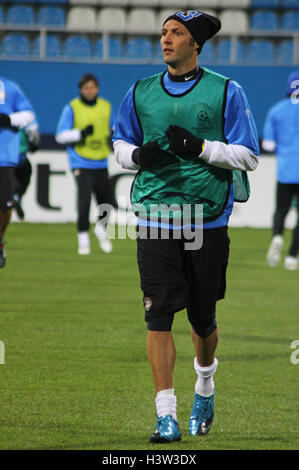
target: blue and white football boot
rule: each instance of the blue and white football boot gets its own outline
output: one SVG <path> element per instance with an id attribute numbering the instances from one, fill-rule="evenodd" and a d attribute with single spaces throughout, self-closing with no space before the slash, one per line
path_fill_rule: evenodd
<path id="1" fill-rule="evenodd" d="M 178 422 L 169 414 L 158 417 L 156 425 L 156 429 L 155 433 L 150 436 L 150 442 L 155 443 L 167 443 L 181 440 L 181 434 Z"/>
<path id="2" fill-rule="evenodd" d="M 208 397 L 204 397 L 196 393 L 195 392 L 195 396 L 192 411 L 190 416 L 189 425 L 189 433 L 194 436 L 207 434 L 210 430 L 212 426 L 214 414 L 214 393 Z"/>

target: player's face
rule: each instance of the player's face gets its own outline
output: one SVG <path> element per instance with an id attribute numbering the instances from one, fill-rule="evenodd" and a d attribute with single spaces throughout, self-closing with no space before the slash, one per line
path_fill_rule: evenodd
<path id="1" fill-rule="evenodd" d="M 81 95 L 88 101 L 93 101 L 96 97 L 98 95 L 99 89 L 95 83 L 94 81 L 89 81 L 82 86 L 80 90 Z"/>
<path id="2" fill-rule="evenodd" d="M 175 20 L 168 20 L 162 29 L 161 33 L 161 37 L 160 41 L 164 60 L 165 63 L 171 66 L 175 66 L 182 63 L 197 60 L 197 44 L 193 41 L 191 36 L 189 32 L 185 26 Z"/>

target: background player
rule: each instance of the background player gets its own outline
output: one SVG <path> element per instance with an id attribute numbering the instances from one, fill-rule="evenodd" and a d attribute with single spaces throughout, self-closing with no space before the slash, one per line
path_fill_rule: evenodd
<path id="1" fill-rule="evenodd" d="M 84 74 L 78 84 L 80 95 L 64 107 L 57 128 L 56 141 L 61 144 L 67 144 L 67 148 L 70 167 L 74 175 L 77 186 L 77 207 L 78 217 L 77 221 L 78 243 L 78 253 L 82 255 L 90 254 L 89 225 L 89 217 L 91 194 L 95 195 L 97 204 L 111 204 L 111 187 L 107 169 L 108 161 L 108 155 L 111 150 L 111 132 L 114 126 L 111 105 L 106 99 L 98 97 L 99 91 L 99 83 L 96 77 L 90 74 Z M 112 252 L 112 245 L 107 234 L 107 221 L 110 214 L 101 214 L 99 221 L 96 225 L 95 232 L 102 250 L 107 253 Z"/>
<path id="2" fill-rule="evenodd" d="M 30 183 L 32 172 L 32 168 L 31 163 L 28 157 L 28 153 L 33 153 L 37 151 L 40 137 L 38 124 L 36 120 L 35 120 L 24 128 L 20 130 L 20 155 L 19 162 L 15 168 L 14 189 L 13 199 L 14 203 L 14 207 L 20 219 L 23 220 L 25 216 L 22 206 L 22 199 Z"/>
<path id="3" fill-rule="evenodd" d="M 6 259 L 6 255 L 4 245 L 4 235 L 10 222 L 12 210 L 14 205 L 13 198 L 14 187 L 15 169 L 19 162 L 20 150 L 20 129 L 24 128 L 34 120 L 35 116 L 31 104 L 19 86 L 14 82 L 3 77 L 0 77 L 1 86 L 1 90 L 0 111 L 0 267 L 4 267 Z"/>
<path id="4" fill-rule="evenodd" d="M 297 257 L 299 250 L 299 107 L 298 103 L 299 83 L 299 72 L 294 72 L 288 76 L 287 91 L 287 97 L 280 101 L 270 108 L 267 115 L 264 127 L 263 146 L 266 151 L 275 152 L 276 150 L 277 166 L 276 207 L 273 221 L 272 238 L 270 246 L 267 255 L 268 265 L 272 267 L 276 266 L 280 259 L 281 251 L 283 244 L 283 236 L 285 220 L 291 206 L 292 201 L 295 200 L 297 209 L 297 224 L 294 229 L 291 244 L 284 262 L 285 269 L 294 270 L 298 268 L 298 261 Z"/>

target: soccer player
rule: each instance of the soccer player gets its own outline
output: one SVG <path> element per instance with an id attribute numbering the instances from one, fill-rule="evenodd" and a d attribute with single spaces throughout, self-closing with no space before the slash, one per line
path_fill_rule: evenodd
<path id="1" fill-rule="evenodd" d="M 120 107 L 113 139 L 116 158 L 124 168 L 138 170 L 131 191 L 132 206 L 138 218 L 137 255 L 147 326 L 147 352 L 156 391 L 156 429 L 150 439 L 154 444 L 181 440 L 181 434 L 177 418 L 177 400 L 174 391 L 174 369 L 176 352 L 171 329 L 175 313 L 185 308 L 192 327 L 191 334 L 195 350 L 194 367 L 196 374 L 195 393 L 189 421 L 190 435 L 206 434 L 211 429 L 214 413 L 214 376 L 218 362 L 215 354 L 218 338 L 218 328 L 216 320 L 216 301 L 224 297 L 226 286 L 226 271 L 229 254 L 229 240 L 227 226 L 235 199 L 246 201 L 249 189 L 246 170 L 255 170 L 258 163 L 259 148 L 255 124 L 244 91 L 238 83 L 198 65 L 198 56 L 205 42 L 215 35 L 222 27 L 219 19 L 201 12 L 190 10 L 177 12 L 165 19 L 161 33 L 161 46 L 167 69 L 161 73 L 138 81 L 129 89 Z M 191 211 L 194 235 L 203 230 L 202 247 L 187 248 L 184 226 L 184 209 Z M 155 209 L 157 204 L 179 207 L 181 214 L 169 219 L 170 237 L 161 236 L 165 217 L 156 217 Z M 203 223 L 198 223 L 195 208 L 199 203 L 203 211 Z M 144 235 L 144 224 L 151 229 L 158 227 L 154 237 Z M 180 226 L 176 222 L 183 219 Z"/>
<path id="2" fill-rule="evenodd" d="M 13 200 L 15 209 L 19 218 L 23 220 L 25 216 L 22 206 L 22 199 L 30 183 L 32 172 L 32 167 L 27 155 L 28 152 L 33 153 L 38 149 L 39 141 L 40 138 L 38 124 L 36 120 L 35 120 L 26 127 L 20 130 L 20 154 L 19 161 L 15 169 L 14 188 Z"/>
<path id="3" fill-rule="evenodd" d="M 111 186 L 107 171 L 108 155 L 111 149 L 111 131 L 114 127 L 112 108 L 110 102 L 99 96 L 99 83 L 96 77 L 90 74 L 84 74 L 78 84 L 80 95 L 64 107 L 57 128 L 56 141 L 61 144 L 67 144 L 67 148 L 70 167 L 74 175 L 77 186 L 77 210 L 78 254 L 83 255 L 90 254 L 89 225 L 89 216 L 91 195 L 94 194 L 98 204 L 111 204 Z M 107 235 L 107 222 L 110 214 L 100 212 L 95 232 L 102 250 L 109 254 L 112 250 L 112 244 Z"/>
<path id="4" fill-rule="evenodd" d="M 273 220 L 272 235 L 271 243 L 267 253 L 268 266 L 275 267 L 279 263 L 283 244 L 283 236 L 285 220 L 291 206 L 292 200 L 296 201 L 298 218 L 297 223 L 293 231 L 292 241 L 284 261 L 285 270 L 296 270 L 298 267 L 298 261 L 297 257 L 299 250 L 299 123 L 299 108 L 298 104 L 299 98 L 299 72 L 294 72 L 288 76 L 287 87 L 287 96 L 271 107 L 266 117 L 262 145 L 265 150 L 271 152 L 276 151 L 277 162 L 276 206 Z"/>
<path id="5" fill-rule="evenodd" d="M 19 86 L 14 82 L 3 77 L 0 77 L 0 268 L 5 267 L 6 255 L 4 245 L 4 235 L 10 222 L 12 210 L 14 204 L 13 197 L 15 169 L 19 162 L 20 142 L 20 129 L 24 128 L 33 121 L 35 117 L 31 104 Z"/>

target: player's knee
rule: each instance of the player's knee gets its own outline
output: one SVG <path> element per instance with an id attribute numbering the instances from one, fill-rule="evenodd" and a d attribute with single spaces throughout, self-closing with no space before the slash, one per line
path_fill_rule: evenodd
<path id="1" fill-rule="evenodd" d="M 161 315 L 148 320 L 147 323 L 148 330 L 153 331 L 171 331 L 172 325 L 174 318 L 174 314 L 164 314 L 166 315 Z"/>
<path id="2" fill-rule="evenodd" d="M 189 318 L 189 320 L 194 331 L 199 337 L 205 338 L 209 336 L 215 331 L 217 327 L 217 323 L 215 319 L 212 320 L 208 322 L 202 322 L 194 320 Z"/>

